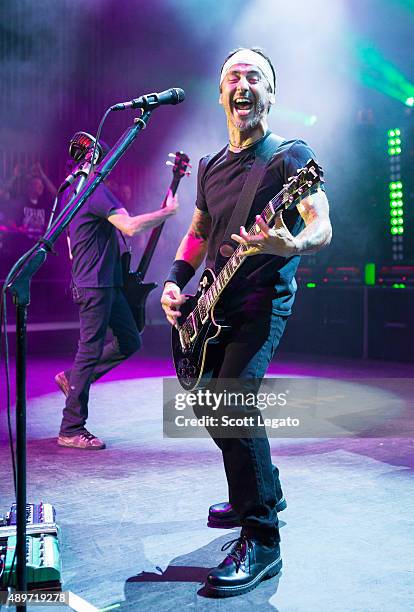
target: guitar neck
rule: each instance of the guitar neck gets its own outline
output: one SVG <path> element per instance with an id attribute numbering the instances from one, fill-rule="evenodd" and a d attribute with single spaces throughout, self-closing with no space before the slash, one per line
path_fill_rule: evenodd
<path id="1" fill-rule="evenodd" d="M 243 245 L 239 245 L 218 274 L 214 282 L 200 299 L 204 299 L 208 310 L 212 309 L 218 301 L 222 293 L 241 266 L 245 260 L 243 253 L 248 247 Z M 263 211 L 261 216 L 265 222 L 269 225 L 273 222 L 277 212 L 286 205 L 284 199 L 280 200 L 284 195 L 283 190 L 271 200 Z M 261 231 L 257 224 L 253 224 L 247 232 L 250 236 L 257 234 Z"/>
<path id="2" fill-rule="evenodd" d="M 197 308 L 202 312 L 210 311 L 217 303 L 222 293 L 241 266 L 245 260 L 243 252 L 249 248 L 244 245 L 239 245 L 217 276 L 214 282 L 199 300 Z M 267 225 L 271 225 L 274 221 L 276 214 L 282 209 L 287 209 L 295 205 L 301 199 L 307 196 L 315 188 L 316 184 L 311 187 L 304 187 L 300 192 L 300 196 L 293 197 L 284 187 L 267 205 L 261 215 Z M 260 228 L 255 222 L 247 232 L 251 237 L 260 233 Z"/>
<path id="3" fill-rule="evenodd" d="M 165 223 L 164 221 L 163 223 L 153 229 L 151 233 L 147 244 L 136 271 L 141 281 L 144 279 L 152 259 L 156 247 Z M 181 178 L 178 176 L 174 176 L 169 188 L 174 196 L 176 192 Z M 168 191 L 167 193 L 161 206 L 161 210 L 166 207 L 168 196 Z"/>

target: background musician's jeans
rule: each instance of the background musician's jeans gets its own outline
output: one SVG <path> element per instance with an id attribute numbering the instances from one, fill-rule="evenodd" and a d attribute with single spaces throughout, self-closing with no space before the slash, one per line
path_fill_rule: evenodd
<path id="1" fill-rule="evenodd" d="M 79 305 L 80 337 L 77 353 L 72 368 L 64 373 L 70 382 L 71 389 L 66 401 L 60 430 L 60 434 L 66 436 L 73 436 L 83 432 L 88 415 L 89 388 L 92 381 L 100 377 L 138 350 L 141 344 L 140 336 L 130 309 L 121 288 L 103 287 L 105 288 L 76 288 L 74 295 L 75 302 Z M 105 345 L 105 337 L 109 327 L 114 335 L 113 341 Z"/>
<path id="2" fill-rule="evenodd" d="M 222 453 L 229 491 L 229 500 L 240 518 L 243 533 L 268 544 L 275 544 L 280 540 L 276 507 L 275 481 L 278 477 L 277 467 L 273 474 L 269 443 L 266 434 L 262 432 L 260 437 L 253 437 L 247 428 L 246 438 L 214 438 L 214 427 L 208 430 Z M 264 376 L 285 329 L 287 317 L 268 313 L 259 313 L 252 318 L 238 312 L 234 317 L 234 330 L 226 340 L 222 348 L 222 360 L 217 369 L 215 385 L 220 384 L 220 379 L 243 379 L 248 389 L 250 378 L 255 387 L 254 392 L 258 392 L 258 385 Z M 230 324 L 232 317 L 226 317 Z M 195 412 L 199 414 L 199 410 L 195 408 Z"/>

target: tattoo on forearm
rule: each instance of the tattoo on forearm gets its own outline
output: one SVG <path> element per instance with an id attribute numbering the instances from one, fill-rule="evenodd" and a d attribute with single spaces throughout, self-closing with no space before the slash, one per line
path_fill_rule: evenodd
<path id="1" fill-rule="evenodd" d="M 332 236 L 332 230 L 329 218 L 329 205 L 326 195 L 323 191 L 319 190 L 315 193 L 302 200 L 298 206 L 298 210 L 304 221 L 306 226 L 297 236 L 299 251 L 300 254 L 313 254 L 329 244 Z"/>
<path id="2" fill-rule="evenodd" d="M 201 240 L 207 240 L 209 236 L 211 227 L 211 218 L 209 214 L 200 210 L 196 209 L 194 213 L 190 227 L 188 231 L 188 235 L 194 238 Z"/>
<path id="3" fill-rule="evenodd" d="M 304 228 L 297 237 L 299 241 L 299 248 L 300 254 L 306 255 L 315 253 L 330 243 L 332 233 L 330 223 L 317 220 L 315 220 Z"/>

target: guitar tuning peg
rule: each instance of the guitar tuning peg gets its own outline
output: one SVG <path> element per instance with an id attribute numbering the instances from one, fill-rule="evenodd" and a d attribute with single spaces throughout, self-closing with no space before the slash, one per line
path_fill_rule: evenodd
<path id="1" fill-rule="evenodd" d="M 184 165 L 189 168 L 192 168 L 192 164 L 191 164 L 188 162 L 184 162 Z"/>
<path id="2" fill-rule="evenodd" d="M 175 158 L 176 156 L 176 154 L 174 153 L 170 153 L 169 152 L 168 157 Z"/>
<path id="3" fill-rule="evenodd" d="M 185 174 L 186 176 L 190 176 L 191 175 L 191 171 L 189 171 L 185 172 Z"/>
<path id="4" fill-rule="evenodd" d="M 164 163 L 168 166 L 174 166 L 175 164 L 170 161 L 167 161 Z"/>

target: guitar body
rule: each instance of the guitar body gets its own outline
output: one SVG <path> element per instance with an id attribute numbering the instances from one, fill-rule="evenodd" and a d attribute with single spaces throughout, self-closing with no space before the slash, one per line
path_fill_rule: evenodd
<path id="1" fill-rule="evenodd" d="M 138 329 L 140 333 L 143 331 L 146 322 L 145 317 L 145 311 L 147 298 L 151 291 L 157 287 L 157 283 L 144 283 L 142 282 L 138 273 L 130 271 L 130 266 L 131 256 L 129 252 L 124 252 L 121 258 L 123 275 L 123 292 L 126 298 L 132 313 Z"/>
<path id="2" fill-rule="evenodd" d="M 219 315 L 221 295 L 235 274 L 237 274 L 245 259 L 244 252 L 248 249 L 248 245 L 240 244 L 229 257 L 216 276 L 212 270 L 206 269 L 201 278 L 198 292 L 180 307 L 181 316 L 177 323 L 177 327 L 172 327 L 172 347 L 174 364 L 179 382 L 186 391 L 191 391 L 203 385 L 219 372 L 222 357 L 223 335 L 230 329 Z M 316 190 L 323 181 L 318 164 L 311 158 L 302 169 L 298 170 L 296 176 L 290 177 L 279 193 L 270 200 L 261 214 L 262 220 L 272 228 L 277 214 L 281 210 L 286 210 L 297 205 L 299 201 Z M 257 236 L 262 231 L 257 223 L 253 223 L 247 232 L 251 236 Z"/>
<path id="3" fill-rule="evenodd" d="M 179 382 L 186 391 L 191 391 L 208 383 L 214 375 L 218 363 L 219 348 L 221 341 L 229 328 L 225 323 L 224 318 L 219 312 L 212 309 L 206 321 L 202 322 L 200 317 L 191 317 L 191 328 L 182 326 L 179 330 L 172 326 L 172 350 L 174 364 Z M 185 321 L 190 313 L 196 308 L 200 298 L 215 280 L 214 272 L 207 268 L 202 275 L 196 295 L 190 297 L 180 308 L 181 316 L 179 321 Z"/>

